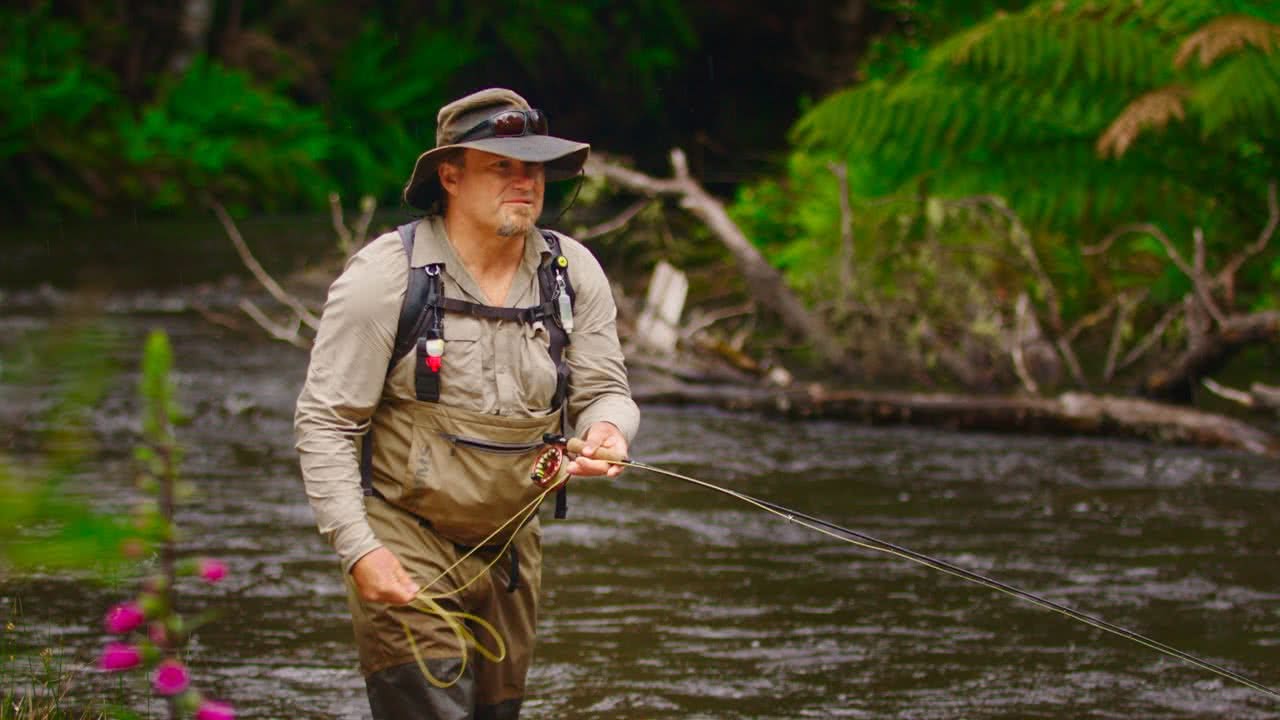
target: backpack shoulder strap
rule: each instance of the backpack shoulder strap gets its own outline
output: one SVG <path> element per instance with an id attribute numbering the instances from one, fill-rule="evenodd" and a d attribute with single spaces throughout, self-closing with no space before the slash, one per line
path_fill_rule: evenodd
<path id="1" fill-rule="evenodd" d="M 426 311 L 429 286 L 438 278 L 429 275 L 426 267 L 418 268 L 411 267 L 414 244 L 414 230 L 418 221 L 412 221 L 397 228 L 406 254 L 406 262 L 409 266 L 406 291 L 397 325 L 397 329 L 391 357 L 389 363 L 390 369 L 413 348 L 419 333 L 416 331 L 423 320 Z"/>
<path id="2" fill-rule="evenodd" d="M 576 301 L 576 294 L 573 288 L 568 271 L 567 259 L 559 260 L 564 257 L 558 233 L 550 230 L 539 229 L 551 251 L 553 256 L 552 270 L 559 268 L 562 274 L 566 289 L 572 303 Z M 544 288 L 544 298 L 550 297 Z M 554 275 L 547 279 L 554 280 Z M 554 291 L 554 281 L 551 288 Z M 543 279 L 540 273 L 540 281 Z"/>
<path id="3" fill-rule="evenodd" d="M 571 326 L 567 329 L 562 322 L 558 308 L 558 294 L 560 286 L 568 297 L 571 315 L 576 301 L 576 295 L 569 276 L 567 259 L 563 254 L 559 236 L 554 231 L 539 229 L 552 253 L 551 261 L 540 265 L 538 275 L 544 316 L 550 316 L 550 322 L 545 323 L 550 335 L 549 354 L 557 370 L 557 384 L 552 404 L 561 410 L 561 433 L 568 433 L 568 414 L 566 406 L 570 374 L 568 363 L 564 357 L 564 349 L 569 343 Z M 554 517 L 561 520 L 568 515 L 567 486 L 563 485 L 556 492 Z"/>
<path id="4" fill-rule="evenodd" d="M 546 326 L 550 336 L 549 354 L 557 369 L 558 380 L 553 405 L 559 407 L 567 397 L 569 373 L 567 362 L 563 359 L 564 349 L 571 341 L 572 324 L 565 326 L 559 307 L 561 290 L 568 296 L 570 317 L 576 297 L 569 278 L 567 258 L 563 255 L 559 237 L 552 231 L 540 229 L 553 255 L 549 262 L 544 262 L 537 270 L 544 318 L 550 316 Z"/>

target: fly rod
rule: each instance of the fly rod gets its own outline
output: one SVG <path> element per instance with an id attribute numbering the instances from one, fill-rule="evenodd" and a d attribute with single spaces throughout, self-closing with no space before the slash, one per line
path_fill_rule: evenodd
<path id="1" fill-rule="evenodd" d="M 683 481 L 733 497 L 789 521 L 859 547 L 889 554 L 992 589 L 1137 643 L 1157 652 L 1170 656 L 1280 700 L 1280 692 L 1236 672 L 1097 617 L 1089 615 L 1043 597 L 933 557 L 738 491 L 614 454 L 603 448 L 597 448 L 591 458 L 626 467 L 632 467 Z M 573 454 L 580 454 L 585 443 L 576 437 L 566 441 L 566 449 Z"/>

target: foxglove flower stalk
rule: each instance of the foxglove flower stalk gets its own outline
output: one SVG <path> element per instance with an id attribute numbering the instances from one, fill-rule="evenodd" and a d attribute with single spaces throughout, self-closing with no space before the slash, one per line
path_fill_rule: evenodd
<path id="1" fill-rule="evenodd" d="M 195 716 L 195 720 L 234 720 L 235 714 L 233 708 L 228 704 L 214 701 L 206 700 L 200 706 L 197 710 Z"/>
<path id="2" fill-rule="evenodd" d="M 138 627 L 145 619 L 144 613 L 136 602 L 130 601 L 115 605 L 109 609 L 105 617 L 105 624 L 107 631 L 113 634 L 126 634 Z"/>
<path id="3" fill-rule="evenodd" d="M 171 659 L 166 659 L 157 665 L 153 678 L 153 686 L 156 693 L 162 696 L 171 696 L 176 695 L 186 690 L 190 683 L 190 679 L 187 669 L 178 661 Z"/>
<path id="4" fill-rule="evenodd" d="M 117 672 L 131 669 L 139 665 L 141 661 L 141 655 L 137 647 L 126 643 L 112 642 L 107 645 L 99 662 L 99 666 L 102 670 L 110 672 Z"/>
<path id="5" fill-rule="evenodd" d="M 199 560 L 198 571 L 199 576 L 211 584 L 216 583 L 225 577 L 227 573 L 226 565 L 219 560 L 207 558 Z"/>

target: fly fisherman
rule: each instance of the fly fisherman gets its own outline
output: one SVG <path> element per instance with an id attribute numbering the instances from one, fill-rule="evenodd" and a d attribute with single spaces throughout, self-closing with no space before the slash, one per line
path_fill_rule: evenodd
<path id="1" fill-rule="evenodd" d="M 541 531 L 536 513 L 521 524 L 522 511 L 566 475 L 615 477 L 622 468 L 591 458 L 598 447 L 625 456 L 640 416 L 630 396 L 609 285 L 599 263 L 579 242 L 534 227 L 542 208 L 545 183 L 579 175 L 590 146 L 548 135 L 546 116 L 509 89 L 487 89 L 452 102 L 438 111 L 436 146 L 419 157 L 403 194 L 406 204 L 426 212 L 425 218 L 375 239 L 354 256 L 329 291 L 294 420 L 303 478 L 319 529 L 341 558 L 361 665 L 374 719 L 517 719 L 532 655 L 541 575 Z M 554 478 L 530 479 L 547 448 L 543 435 L 571 431 L 586 442 L 581 454 L 560 464 Z M 462 645 L 468 631 L 475 636 L 471 651 Z M 557 516 L 563 512 L 563 492 L 557 498 Z"/>

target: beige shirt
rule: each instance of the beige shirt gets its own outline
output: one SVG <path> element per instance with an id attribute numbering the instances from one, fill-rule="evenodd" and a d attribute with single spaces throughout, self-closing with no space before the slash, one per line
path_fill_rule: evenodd
<path id="1" fill-rule="evenodd" d="M 346 572 L 362 556 L 381 546 L 366 521 L 356 440 L 366 432 L 382 398 L 414 399 L 412 351 L 387 373 L 409 268 L 398 232 L 393 231 L 377 238 L 356 254 L 330 288 L 295 415 L 296 443 L 306 490 L 321 532 L 336 550 Z M 547 350 L 550 335 L 541 323 L 531 325 L 446 313 L 444 317 L 445 348 L 440 377 L 440 403 L 472 411 L 522 417 L 548 414 L 556 382 L 555 369 Z M 568 406 L 571 425 L 580 436 L 595 422 L 608 421 L 617 426 L 630 443 L 639 426 L 639 410 L 631 399 L 623 357 L 616 331 L 616 309 L 607 279 L 593 255 L 577 241 L 561 235 L 561 248 L 575 293 L 574 328 L 564 354 L 571 371 Z M 449 243 L 440 217 L 428 217 L 416 225 L 413 267 L 442 262 L 445 296 L 480 303 L 487 301 Z M 510 307 L 528 307 L 540 301 L 536 268 L 551 251 L 537 229 L 525 237 L 525 251 L 504 304 Z"/>

